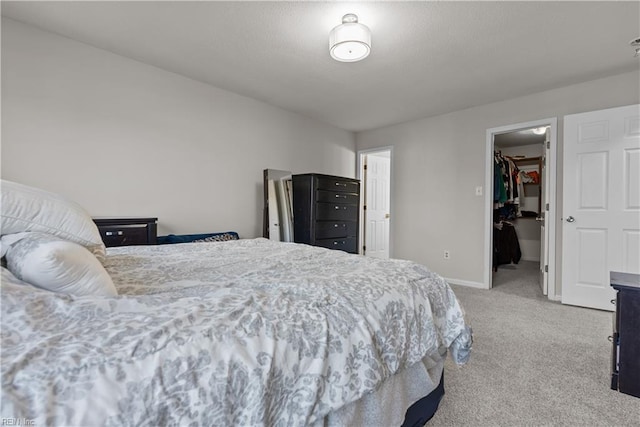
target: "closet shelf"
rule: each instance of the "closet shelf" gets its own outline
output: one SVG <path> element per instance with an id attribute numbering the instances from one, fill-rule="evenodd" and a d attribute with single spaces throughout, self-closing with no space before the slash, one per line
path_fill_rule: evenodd
<path id="1" fill-rule="evenodd" d="M 542 159 L 542 157 L 527 157 L 523 158 L 511 157 L 511 160 L 518 165 L 536 165 L 540 163 Z"/>
<path id="2" fill-rule="evenodd" d="M 542 164 L 543 156 L 537 156 L 535 157 L 510 157 L 513 162 L 518 166 L 534 166 L 539 176 L 541 176 L 542 172 Z M 524 184 L 525 192 L 525 197 L 537 197 L 537 212 L 541 212 L 542 204 L 542 189 L 539 182 L 528 182 Z M 531 167 L 525 169 L 529 170 Z"/>

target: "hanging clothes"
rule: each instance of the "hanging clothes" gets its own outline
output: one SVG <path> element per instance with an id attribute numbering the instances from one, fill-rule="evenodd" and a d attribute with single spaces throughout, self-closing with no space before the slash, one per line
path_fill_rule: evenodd
<path id="1" fill-rule="evenodd" d="M 494 195 L 493 199 L 495 204 L 504 203 L 506 200 L 506 193 L 504 189 L 504 183 L 502 177 L 502 167 L 501 162 L 495 154 L 494 157 L 494 189 L 493 193 Z"/>
<path id="2" fill-rule="evenodd" d="M 520 177 L 520 170 L 511 158 L 502 155 L 501 151 L 494 151 L 494 209 L 500 209 L 504 215 L 503 219 L 514 219 L 520 216 L 520 197 L 523 193 Z"/>
<path id="3" fill-rule="evenodd" d="M 518 263 L 522 255 L 516 230 L 513 224 L 507 221 L 521 217 L 521 204 L 524 200 L 524 187 L 521 172 L 512 158 L 505 156 L 499 151 L 494 151 L 494 210 L 493 267 L 496 272 L 499 265 L 505 264 Z"/>
<path id="4" fill-rule="evenodd" d="M 494 243 L 493 266 L 495 271 L 497 271 L 498 266 L 504 264 L 517 264 L 520 260 L 522 255 L 517 234 L 514 225 L 506 221 L 501 221 L 498 223 L 494 223 Z"/>
<path id="5" fill-rule="evenodd" d="M 498 208 L 508 201 L 509 175 L 509 165 L 507 159 L 499 152 L 494 152 L 494 201 L 497 205 Z"/>

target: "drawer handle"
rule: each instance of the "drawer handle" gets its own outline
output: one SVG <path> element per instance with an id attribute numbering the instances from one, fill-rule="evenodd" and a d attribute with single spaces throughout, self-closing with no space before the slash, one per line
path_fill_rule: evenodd
<path id="1" fill-rule="evenodd" d="M 335 206 L 335 210 L 341 210 L 339 209 L 346 210 L 347 208 L 347 207 Z"/>
<path id="2" fill-rule="evenodd" d="M 345 183 L 335 182 L 336 187 L 337 186 L 340 186 L 347 187 L 347 184 Z"/>
<path id="3" fill-rule="evenodd" d="M 338 227 L 346 228 L 346 224 L 334 224 L 334 228 L 340 228 Z"/>
<path id="4" fill-rule="evenodd" d="M 106 231 L 105 234 L 107 236 L 112 236 L 116 234 L 119 236 L 125 235 L 123 231 L 112 232 L 114 231 Z"/>
<path id="5" fill-rule="evenodd" d="M 336 245 L 345 245 L 346 243 L 346 241 L 334 241 L 333 244 Z"/>
<path id="6" fill-rule="evenodd" d="M 340 198 L 347 199 L 347 196 L 345 195 L 341 195 L 337 194 L 336 193 L 335 198 Z"/>

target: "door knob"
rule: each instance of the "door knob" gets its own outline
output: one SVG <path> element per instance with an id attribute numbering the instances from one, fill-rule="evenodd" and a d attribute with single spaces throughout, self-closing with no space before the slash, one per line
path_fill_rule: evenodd
<path id="1" fill-rule="evenodd" d="M 385 219 L 389 219 L 390 218 L 390 214 L 386 213 L 388 214 L 385 214 Z"/>
<path id="2" fill-rule="evenodd" d="M 575 218 L 571 216 L 570 216 L 566 218 L 566 221 L 570 223 L 575 222 Z"/>

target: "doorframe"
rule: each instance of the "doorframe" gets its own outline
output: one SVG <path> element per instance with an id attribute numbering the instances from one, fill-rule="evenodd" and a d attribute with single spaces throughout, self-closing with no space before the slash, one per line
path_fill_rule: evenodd
<path id="1" fill-rule="evenodd" d="M 493 251 L 493 169 L 494 136 L 500 134 L 538 127 L 549 126 L 550 130 L 549 135 L 550 146 L 546 165 L 549 175 L 549 191 L 547 196 L 549 201 L 549 211 L 545 213 L 545 224 L 548 229 L 549 260 L 548 269 L 548 296 L 550 300 L 558 301 L 556 282 L 556 246 L 557 242 L 556 235 L 557 189 L 557 168 L 556 164 L 557 158 L 557 117 L 549 118 L 519 123 L 487 129 L 486 134 L 485 185 L 485 229 L 484 284 L 487 289 L 492 289 Z"/>
<path id="2" fill-rule="evenodd" d="M 390 158 L 390 172 L 389 190 L 390 194 L 389 203 L 389 211 L 390 215 L 389 222 L 389 258 L 393 258 L 393 240 L 392 236 L 394 213 L 394 194 L 393 187 L 394 163 L 393 146 L 382 146 L 382 147 L 360 150 L 358 150 L 356 158 L 357 162 L 356 170 L 358 175 L 355 177 L 361 181 L 361 186 L 360 211 L 359 232 L 358 253 L 362 255 L 362 249 L 365 242 L 365 220 L 364 203 L 366 196 L 366 190 L 364 182 L 364 156 L 384 152 L 389 152 Z"/>

